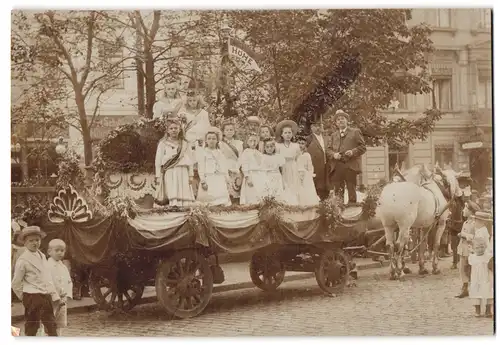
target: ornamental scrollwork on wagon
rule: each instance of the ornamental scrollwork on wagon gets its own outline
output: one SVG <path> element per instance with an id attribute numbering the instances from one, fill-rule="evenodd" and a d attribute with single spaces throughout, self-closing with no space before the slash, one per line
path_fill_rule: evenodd
<path id="1" fill-rule="evenodd" d="M 51 223 L 64 223 L 66 220 L 74 223 L 83 223 L 92 219 L 93 215 L 87 203 L 79 194 L 71 184 L 68 187 L 61 189 L 51 203 L 48 213 L 48 218 Z"/>

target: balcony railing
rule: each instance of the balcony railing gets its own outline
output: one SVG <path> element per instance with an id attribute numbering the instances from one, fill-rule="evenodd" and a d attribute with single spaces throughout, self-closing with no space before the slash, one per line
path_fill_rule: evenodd
<path id="1" fill-rule="evenodd" d="M 11 194 L 12 210 L 15 210 L 16 208 L 23 207 L 28 204 L 29 198 L 35 198 L 38 202 L 50 204 L 55 196 L 57 192 L 56 187 L 52 186 L 45 186 L 41 187 L 11 187 Z"/>

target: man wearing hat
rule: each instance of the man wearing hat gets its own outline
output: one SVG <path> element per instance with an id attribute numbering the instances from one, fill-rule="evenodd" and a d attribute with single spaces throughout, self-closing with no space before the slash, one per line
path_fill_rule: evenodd
<path id="1" fill-rule="evenodd" d="M 57 327 L 54 315 L 53 304 L 57 305 L 60 301 L 60 297 L 55 289 L 49 265 L 45 256 L 39 249 L 42 239 L 47 235 L 37 226 L 28 226 L 21 230 L 17 240 L 23 244 L 26 249 L 16 262 L 14 274 L 11 285 L 14 292 L 23 303 L 25 310 L 25 336 L 36 336 L 38 330 L 41 322 L 44 325 L 49 336 L 57 336 Z"/>
<path id="2" fill-rule="evenodd" d="M 342 110 L 338 110 L 333 116 L 333 120 L 338 130 L 333 133 L 331 143 L 327 152 L 327 170 L 330 187 L 335 188 L 335 194 L 344 201 L 344 193 L 346 186 L 348 193 L 348 203 L 352 204 L 357 202 L 356 193 L 357 176 L 361 171 L 361 157 L 366 151 L 366 147 L 364 139 L 360 130 L 356 128 L 352 128 L 348 127 L 349 115 Z"/>
<path id="3" fill-rule="evenodd" d="M 326 162 L 326 147 L 323 135 L 323 125 L 319 122 L 313 121 L 311 124 L 311 134 L 307 138 L 307 150 L 311 156 L 313 166 L 315 175 L 314 178 L 314 182 L 317 194 L 321 200 L 325 200 L 329 195 L 329 190 L 327 185 Z"/>

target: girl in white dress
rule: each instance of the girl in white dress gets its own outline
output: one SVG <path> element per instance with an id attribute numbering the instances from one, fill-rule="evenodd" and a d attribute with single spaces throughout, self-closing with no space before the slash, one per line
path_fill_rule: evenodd
<path id="1" fill-rule="evenodd" d="M 227 161 L 223 154 L 218 148 L 219 139 L 222 135 L 218 128 L 212 127 L 205 136 L 206 147 L 200 151 L 203 153 L 199 155 L 198 165 L 198 172 L 200 180 L 198 191 L 197 202 L 213 205 L 223 205 L 227 206 L 231 205 L 228 189 L 229 178 Z"/>
<path id="2" fill-rule="evenodd" d="M 156 190 L 155 201 L 158 205 L 183 206 L 190 206 L 194 201 L 194 197 L 192 187 L 194 172 L 193 167 L 194 163 L 193 158 L 193 153 L 190 146 L 185 140 L 180 139 L 180 123 L 175 119 L 169 119 L 167 122 L 167 131 L 165 136 L 159 141 L 157 149 L 155 162 L 156 182 Z"/>
<path id="3" fill-rule="evenodd" d="M 166 83 L 165 86 L 162 97 L 154 104 L 153 109 L 153 118 L 164 118 L 169 113 L 175 116 L 183 104 L 182 99 L 180 94 L 176 83 Z"/>
<path id="4" fill-rule="evenodd" d="M 235 126 L 232 122 L 226 121 L 222 124 L 221 129 L 223 134 L 223 138 L 219 143 L 220 150 L 226 158 L 229 172 L 229 193 L 233 203 L 238 203 L 239 200 L 242 182 L 243 177 L 240 170 L 239 158 L 243 151 L 243 142 L 239 140 L 234 139 L 235 131 Z"/>
<path id="5" fill-rule="evenodd" d="M 285 163 L 285 159 L 283 157 L 276 153 L 276 142 L 272 139 L 268 139 L 264 141 L 264 151 L 262 164 L 262 168 L 266 173 L 266 177 L 264 190 L 265 196 L 274 197 L 278 201 L 283 202 L 287 202 L 284 193 L 283 181 L 280 169 L 282 168 Z"/>
<path id="6" fill-rule="evenodd" d="M 250 133 L 247 137 L 247 148 L 245 149 L 240 157 L 240 163 L 242 172 L 244 177 L 241 190 L 240 200 L 240 204 L 258 204 L 265 195 L 264 190 L 265 186 L 266 174 L 262 167 L 262 162 L 263 160 L 262 153 L 257 150 L 259 138 L 258 134 L 254 133 Z"/>
<path id="7" fill-rule="evenodd" d="M 472 241 L 473 245 L 473 253 L 469 254 L 468 260 L 471 267 L 471 278 L 469 292 L 469 296 L 473 301 L 475 308 L 475 316 L 480 318 L 482 306 L 485 306 L 485 317 L 492 317 L 492 307 L 494 294 L 493 275 L 493 271 L 488 269 L 488 264 L 493 255 L 493 247 L 490 240 L 490 234 L 487 228 L 488 222 L 492 222 L 491 215 L 485 212 L 480 211 L 475 213 L 474 218 L 474 224 L 475 228 L 474 237 Z"/>
<path id="8" fill-rule="evenodd" d="M 302 154 L 298 157 L 297 162 L 300 184 L 298 196 L 299 201 L 299 205 L 304 206 L 311 206 L 319 204 L 320 199 L 317 194 L 313 178 L 314 176 L 314 169 L 311 157 L 307 150 L 306 136 L 300 136 L 296 138 Z"/>
<path id="9" fill-rule="evenodd" d="M 285 159 L 285 163 L 283 167 L 282 172 L 285 193 L 291 198 L 288 202 L 290 204 L 298 204 L 298 191 L 300 186 L 300 182 L 297 164 L 297 158 L 301 155 L 299 144 L 291 142 L 292 137 L 297 134 L 298 126 L 294 121 L 288 120 L 283 120 L 276 127 L 276 134 L 280 142 L 276 143 L 277 153 L 280 154 Z"/>
<path id="10" fill-rule="evenodd" d="M 208 112 L 202 108 L 203 103 L 200 97 L 193 91 L 188 91 L 185 103 L 179 110 L 178 115 L 186 125 L 185 132 L 185 138 L 191 146 L 191 149 L 197 150 L 199 148 L 203 147 L 204 137 L 205 134 L 211 126 L 210 124 Z"/>

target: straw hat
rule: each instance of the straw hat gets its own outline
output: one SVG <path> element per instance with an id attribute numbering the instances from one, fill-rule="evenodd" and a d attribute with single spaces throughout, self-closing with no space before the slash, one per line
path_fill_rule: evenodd
<path id="1" fill-rule="evenodd" d="M 481 220 L 487 222 L 492 222 L 493 220 L 491 214 L 483 211 L 479 211 L 475 213 L 473 217 L 478 220 Z"/>
<path id="2" fill-rule="evenodd" d="M 480 211 L 480 208 L 478 204 L 474 202 L 469 200 L 465 204 L 467 208 L 475 214 L 476 212 Z"/>
<path id="3" fill-rule="evenodd" d="M 42 231 L 41 231 L 40 227 L 36 226 L 28 226 L 21 230 L 18 236 L 17 237 L 17 241 L 24 244 L 25 239 L 27 236 L 36 235 L 40 237 L 42 239 L 46 237 L 46 234 Z"/>
<path id="4" fill-rule="evenodd" d="M 337 118 L 341 116 L 345 118 L 348 122 L 350 118 L 349 114 L 348 114 L 342 110 L 337 110 L 331 119 L 335 122 Z"/>
<path id="5" fill-rule="evenodd" d="M 472 180 L 470 172 L 466 172 L 460 171 L 462 172 L 459 172 L 457 176 L 456 175 L 457 180 L 467 182 L 472 182 Z"/>
<path id="6" fill-rule="evenodd" d="M 298 127 L 297 123 L 291 120 L 283 120 L 277 124 L 275 129 L 276 137 L 280 137 L 282 132 L 282 129 L 285 127 L 291 127 L 293 135 L 295 136 L 296 135 L 298 131 Z"/>

